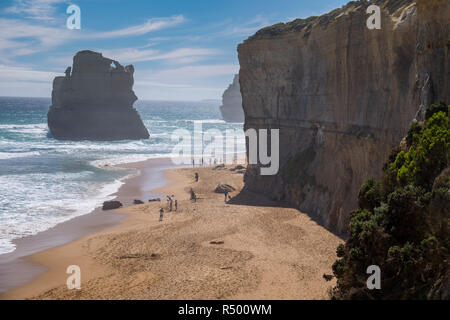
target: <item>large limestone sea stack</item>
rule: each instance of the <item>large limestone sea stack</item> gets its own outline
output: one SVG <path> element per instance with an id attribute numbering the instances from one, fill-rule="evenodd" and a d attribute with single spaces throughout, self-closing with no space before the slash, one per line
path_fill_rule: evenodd
<path id="1" fill-rule="evenodd" d="M 134 67 L 131 65 L 124 67 L 116 61 L 103 57 L 101 53 L 86 50 L 78 52 L 73 59 L 73 68 L 67 68 L 65 77 L 56 77 L 53 82 L 52 103 L 48 113 L 48 125 L 52 136 L 57 139 L 80 140 L 98 140 L 103 141 L 149 139 L 149 134 L 133 104 L 137 98 L 132 89 L 134 82 Z"/>

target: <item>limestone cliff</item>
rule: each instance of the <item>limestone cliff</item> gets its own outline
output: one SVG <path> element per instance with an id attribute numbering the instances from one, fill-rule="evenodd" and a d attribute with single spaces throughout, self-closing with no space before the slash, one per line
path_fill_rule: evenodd
<path id="1" fill-rule="evenodd" d="M 81 51 L 76 54 L 73 60 L 73 68 L 67 68 L 65 77 L 56 77 L 53 82 L 52 103 L 48 113 L 48 124 L 52 137 L 59 139 L 116 140 L 139 139 L 149 139 L 149 134 L 133 104 L 137 99 L 132 89 L 134 81 L 133 77 L 134 69 L 132 65 L 124 67 L 117 62 L 103 57 L 101 53 L 89 51 Z"/>
<path id="2" fill-rule="evenodd" d="M 350 211 L 356 208 L 356 195 L 363 181 L 373 176 L 379 176 L 384 162 L 391 150 L 405 135 L 410 122 L 416 117 L 421 119 L 423 107 L 435 101 L 450 101 L 449 34 L 450 0 L 378 0 L 374 1 L 354 1 L 323 16 L 276 25 L 261 30 L 238 46 L 240 66 L 240 81 L 245 117 L 245 128 L 280 128 L 280 170 L 277 176 L 260 176 L 258 166 L 249 166 L 245 180 L 248 189 L 269 195 L 275 199 L 286 200 L 317 219 L 331 229 L 345 234 Z M 370 30 L 366 27 L 367 7 L 371 4 L 380 5 L 382 12 L 381 30 Z"/>
<path id="3" fill-rule="evenodd" d="M 240 90 L 239 79 L 239 75 L 235 75 L 233 82 L 225 91 L 223 95 L 222 104 L 220 108 L 221 113 L 224 120 L 228 122 L 235 122 L 240 123 L 244 122 L 244 113 L 242 107 L 242 98 Z"/>

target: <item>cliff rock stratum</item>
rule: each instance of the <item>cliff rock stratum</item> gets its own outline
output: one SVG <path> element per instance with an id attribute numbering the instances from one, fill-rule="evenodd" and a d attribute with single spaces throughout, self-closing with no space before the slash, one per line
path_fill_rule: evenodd
<path id="1" fill-rule="evenodd" d="M 133 74 L 135 69 L 132 65 L 123 67 L 119 62 L 103 57 L 101 53 L 85 50 L 77 53 L 73 60 L 73 68 L 67 67 L 65 77 L 56 77 L 53 82 L 52 103 L 48 113 L 48 124 L 52 137 L 59 139 L 82 140 L 124 140 L 149 139 L 149 134 L 133 104 L 137 99 L 132 89 L 134 81 Z"/>
<path id="2" fill-rule="evenodd" d="M 327 227 L 340 233 L 347 233 L 349 213 L 357 207 L 357 193 L 362 183 L 370 177 L 378 177 L 382 171 L 382 165 L 393 147 L 401 141 L 413 119 L 422 120 L 425 107 L 438 101 L 450 101 L 450 0 L 379 0 L 375 1 L 354 1 L 325 15 L 276 25 L 262 29 L 238 46 L 240 66 L 240 83 L 245 115 L 245 128 L 280 129 L 280 172 L 275 176 L 260 176 L 258 165 L 250 165 L 245 178 L 246 187 L 250 190 L 267 194 L 278 200 L 285 200 L 317 219 Z M 381 7 L 381 30 L 370 30 L 365 26 L 369 15 L 366 11 L 371 3 Z"/>

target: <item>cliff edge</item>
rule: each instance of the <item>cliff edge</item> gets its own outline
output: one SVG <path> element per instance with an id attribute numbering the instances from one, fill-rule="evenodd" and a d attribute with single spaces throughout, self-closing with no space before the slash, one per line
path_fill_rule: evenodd
<path id="1" fill-rule="evenodd" d="M 438 101 L 450 101 L 450 0 L 379 0 L 375 1 L 354 1 L 325 15 L 264 28 L 239 45 L 240 81 L 245 117 L 245 128 L 280 129 L 280 172 L 275 176 L 260 176 L 258 165 L 250 165 L 245 176 L 245 183 L 248 189 L 268 195 L 277 200 L 284 200 L 313 216 L 327 227 L 340 233 L 346 233 L 351 210 L 357 207 L 357 194 L 362 182 L 371 177 L 380 177 L 382 165 L 393 147 L 406 135 L 409 125 L 413 119 L 422 120 L 426 106 Z M 365 26 L 369 15 L 365 12 L 371 3 L 381 7 L 381 30 L 370 30 Z"/>
<path id="2" fill-rule="evenodd" d="M 73 59 L 73 68 L 67 67 L 65 77 L 56 77 L 53 82 L 52 103 L 48 113 L 48 125 L 52 136 L 57 139 L 82 140 L 124 140 L 149 139 L 149 134 L 133 104 L 137 99 L 132 89 L 134 81 L 133 77 L 134 69 L 132 65 L 123 67 L 119 62 L 103 57 L 101 53 L 86 50 L 78 52 Z"/>

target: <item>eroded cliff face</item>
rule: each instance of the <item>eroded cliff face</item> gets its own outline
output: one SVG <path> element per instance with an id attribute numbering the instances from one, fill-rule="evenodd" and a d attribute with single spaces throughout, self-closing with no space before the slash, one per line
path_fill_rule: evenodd
<path id="1" fill-rule="evenodd" d="M 446 0 L 381 0 L 377 1 L 355 1 L 326 15 L 273 26 L 261 30 L 238 47 L 240 66 L 240 81 L 245 117 L 245 128 L 280 129 L 280 170 L 277 176 L 260 176 L 258 165 L 250 165 L 245 180 L 247 188 L 279 200 L 286 200 L 317 219 L 331 229 L 344 234 L 347 230 L 349 214 L 356 206 L 357 193 L 364 180 L 381 174 L 382 166 L 392 147 L 398 144 L 405 135 L 411 121 L 421 117 L 420 106 L 441 100 L 450 101 L 449 82 L 449 41 L 450 1 Z M 382 10 L 382 30 L 370 30 L 366 27 L 367 7 L 371 4 L 378 4 Z"/>
<path id="2" fill-rule="evenodd" d="M 134 69 L 132 65 L 123 67 L 119 62 L 103 57 L 101 53 L 86 50 L 78 52 L 73 59 L 73 69 L 67 68 L 65 77 L 56 77 L 53 82 L 52 103 L 48 113 L 48 126 L 53 137 L 58 139 L 89 140 L 110 140 L 149 139 L 149 134 L 140 117 L 133 105 L 137 98 L 132 89 L 134 81 L 133 77 Z"/>
<path id="3" fill-rule="evenodd" d="M 222 105 L 220 109 L 223 119 L 228 122 L 233 122 L 240 123 L 244 122 L 244 114 L 242 106 L 242 99 L 240 90 L 239 79 L 239 75 L 235 75 L 233 82 L 225 91 L 222 98 Z"/>

